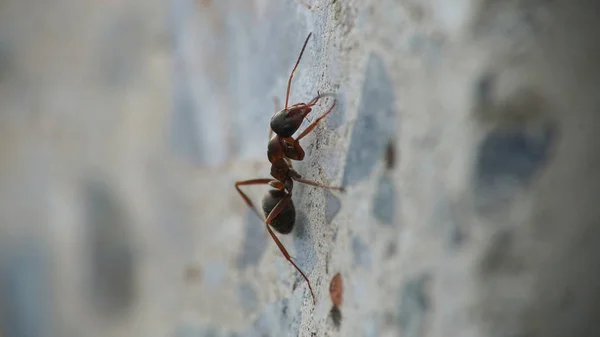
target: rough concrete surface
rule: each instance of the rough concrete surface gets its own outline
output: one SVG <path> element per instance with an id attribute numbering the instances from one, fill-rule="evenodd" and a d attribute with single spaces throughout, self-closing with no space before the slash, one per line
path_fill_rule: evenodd
<path id="1" fill-rule="evenodd" d="M 154 336 L 195 337 L 330 336 L 475 337 L 594 336 L 598 305 L 599 187 L 596 137 L 599 130 L 600 48 L 596 33 L 599 9 L 594 1 L 378 0 L 178 0 L 76 1 L 6 0 L 0 8 L 0 337 Z M 282 106 L 289 73 L 308 32 L 314 32 L 292 82 L 291 103 L 306 102 L 319 92 L 337 92 L 338 105 L 302 143 L 307 157 L 293 166 L 304 178 L 347 188 L 345 194 L 295 183 L 293 201 L 297 212 L 292 233 L 278 236 L 312 283 L 318 303 L 313 305 L 306 283 L 285 259 L 259 220 L 234 189 L 234 181 L 270 177 L 266 149 L 275 96 Z M 268 187 L 250 185 L 244 189 L 258 206 Z M 329 282 L 340 272 L 344 290 L 332 301 Z M 325 111 L 333 100 L 324 98 L 312 111 L 310 121 Z"/>

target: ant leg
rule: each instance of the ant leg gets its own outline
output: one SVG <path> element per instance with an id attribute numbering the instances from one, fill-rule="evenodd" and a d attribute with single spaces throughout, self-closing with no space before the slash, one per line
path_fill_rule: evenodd
<path id="1" fill-rule="evenodd" d="M 283 190 L 284 186 L 280 182 L 269 179 L 254 179 L 251 180 L 236 182 L 235 186 L 237 190 L 246 203 L 252 210 L 260 219 L 262 221 L 264 221 L 264 218 L 256 207 L 243 191 L 238 186 L 249 185 L 270 184 L 273 182 L 275 183 L 272 187 Z"/>
<path id="2" fill-rule="evenodd" d="M 266 178 L 264 179 L 255 179 L 243 181 L 239 181 L 235 183 L 235 188 L 246 203 L 254 212 L 262 221 L 263 219 L 263 215 L 262 217 L 260 213 L 256 207 L 243 191 L 239 188 L 239 186 L 250 185 L 264 185 L 268 184 L 273 180 L 271 179 Z"/>
<path id="3" fill-rule="evenodd" d="M 291 178 L 295 181 L 309 185 L 313 186 L 327 189 L 338 190 L 342 192 L 345 192 L 345 188 L 344 187 L 340 187 L 330 186 L 324 185 L 313 181 L 300 178 Z"/>
<path id="4" fill-rule="evenodd" d="M 283 199 L 279 201 L 275 207 L 272 210 L 265 221 L 267 230 L 286 259 L 289 262 L 294 266 L 296 270 L 300 273 L 307 283 L 309 289 L 313 300 L 313 304 L 316 304 L 316 299 L 312 288 L 309 280 L 305 274 L 295 263 L 286 249 L 269 226 L 270 222 L 284 209 L 291 200 L 291 194 L 287 194 Z"/>
<path id="5" fill-rule="evenodd" d="M 317 304 L 316 303 L 316 299 L 312 288 L 309 280 L 302 270 L 295 264 L 291 258 L 291 257 L 283 245 L 276 236 L 267 224 L 267 229 L 269 233 L 285 257 L 287 261 L 289 261 L 302 276 L 305 280 L 306 281 L 310 291 L 311 292 L 311 296 L 313 300 L 313 305 Z"/>
<path id="6" fill-rule="evenodd" d="M 304 43 L 298 58 L 288 80 L 288 84 L 286 93 L 285 108 L 286 110 L 288 107 L 290 90 L 291 86 L 291 82 L 294 74 L 301 59 L 308 41 L 312 34 L 312 33 L 313 32 L 309 33 Z"/>
<path id="7" fill-rule="evenodd" d="M 324 119 L 333 109 L 336 105 L 337 100 L 334 100 L 334 104 L 330 107 L 328 111 L 318 118 L 297 137 L 295 141 L 297 142 L 300 140 L 312 131 L 322 119 Z"/>

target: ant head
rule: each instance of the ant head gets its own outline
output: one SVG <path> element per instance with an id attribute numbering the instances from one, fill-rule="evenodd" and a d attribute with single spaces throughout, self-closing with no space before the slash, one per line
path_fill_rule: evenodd
<path id="1" fill-rule="evenodd" d="M 277 112 L 271 119 L 270 124 L 271 129 L 278 135 L 285 138 L 290 137 L 300 128 L 303 120 L 308 114 L 312 110 L 310 106 L 304 103 L 297 103 L 290 107 Z"/>

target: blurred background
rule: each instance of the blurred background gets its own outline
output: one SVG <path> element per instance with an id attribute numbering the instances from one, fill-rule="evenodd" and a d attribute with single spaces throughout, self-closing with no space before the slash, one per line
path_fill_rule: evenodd
<path id="1" fill-rule="evenodd" d="M 158 336 L 191 337 L 333 336 L 472 337 L 594 336 L 599 293 L 596 267 L 600 265 L 598 149 L 595 142 L 599 129 L 600 50 L 596 32 L 600 11 L 594 1 L 488 0 L 81 0 L 1 0 L 0 7 L 0 337 Z M 288 76 L 309 31 L 313 33 L 293 80 L 290 103 L 306 102 L 320 92 L 337 92 L 338 105 L 302 143 L 308 156 L 293 166 L 304 178 L 347 188 L 345 194 L 296 184 L 293 198 L 297 213 L 293 232 L 279 237 L 311 281 L 318 302 L 314 306 L 305 282 L 286 260 L 234 188 L 235 181 L 269 177 L 270 166 L 266 156 L 270 117 L 284 100 Z M 267 188 L 255 185 L 244 189 L 258 205 Z M 311 121 L 326 110 L 333 100 L 324 98 L 311 112 Z"/>

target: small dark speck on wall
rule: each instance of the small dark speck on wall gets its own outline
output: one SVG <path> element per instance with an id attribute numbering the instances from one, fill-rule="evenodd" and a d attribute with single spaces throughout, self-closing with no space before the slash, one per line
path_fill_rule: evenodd
<path id="1" fill-rule="evenodd" d="M 342 320 L 342 315 L 341 311 L 338 306 L 333 305 L 330 311 L 330 316 L 335 327 L 338 329 L 340 328 Z"/>
<path id="2" fill-rule="evenodd" d="M 395 168 L 397 159 L 397 150 L 395 145 L 395 141 L 392 137 L 388 143 L 386 148 L 385 159 L 386 169 L 388 170 L 392 170 Z"/>

